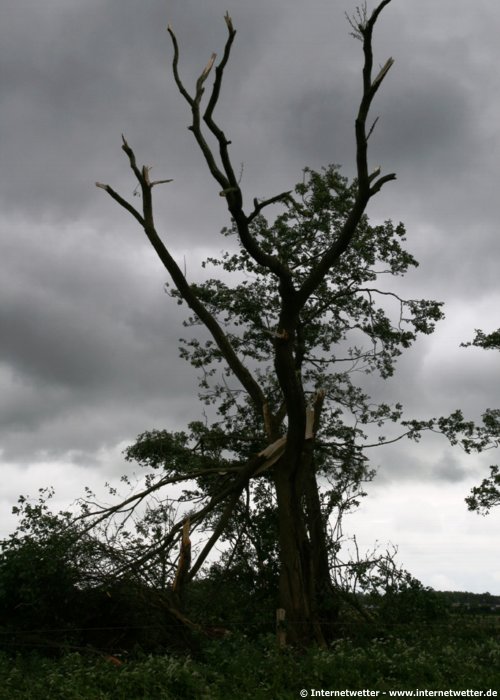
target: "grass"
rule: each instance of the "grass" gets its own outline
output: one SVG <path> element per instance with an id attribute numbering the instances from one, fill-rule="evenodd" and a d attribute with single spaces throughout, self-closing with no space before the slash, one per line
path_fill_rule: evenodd
<path id="1" fill-rule="evenodd" d="M 103 658 L 82 654 L 68 654 L 58 659 L 51 659 L 36 655 L 10 657 L 4 654 L 0 658 L 0 700 L 34 699 L 69 700 L 214 700 L 231 698 L 259 700 L 286 700 L 299 697 L 300 689 L 333 690 L 449 690 L 500 690 L 500 638 L 484 628 L 455 627 L 413 631 L 403 635 L 378 637 L 370 640 L 340 640 L 327 650 L 314 648 L 300 654 L 287 649 L 279 651 L 271 637 L 252 640 L 235 635 L 227 639 L 207 642 L 198 658 L 163 655 L 130 658 L 118 667 Z"/>

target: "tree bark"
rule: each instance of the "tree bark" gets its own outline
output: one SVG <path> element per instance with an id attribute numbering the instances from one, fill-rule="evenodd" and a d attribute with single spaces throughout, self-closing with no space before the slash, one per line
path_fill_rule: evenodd
<path id="1" fill-rule="evenodd" d="M 323 522 L 316 479 L 306 454 L 301 457 L 299 470 L 294 473 L 284 459 L 277 466 L 273 475 L 277 501 L 280 555 L 280 606 L 286 610 L 287 638 L 291 644 L 307 645 L 314 642 L 323 646 L 336 635 L 336 625 L 339 609 L 338 600 L 331 581 L 326 534 Z"/>
<path id="2" fill-rule="evenodd" d="M 283 460 L 275 469 L 274 480 L 277 501 L 280 556 L 280 580 L 279 584 L 280 606 L 286 610 L 287 642 L 307 645 L 315 638 L 314 631 L 315 623 L 311 606 L 311 553 L 304 521 L 300 495 L 296 477 L 290 469 L 288 464 Z"/>

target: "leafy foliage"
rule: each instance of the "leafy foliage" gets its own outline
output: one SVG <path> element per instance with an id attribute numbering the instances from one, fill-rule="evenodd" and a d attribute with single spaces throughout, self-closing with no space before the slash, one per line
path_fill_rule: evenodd
<path id="1" fill-rule="evenodd" d="M 64 626 L 70 609 L 74 605 L 76 584 L 84 585 L 83 573 L 91 553 L 91 545 L 80 538 L 77 530 L 71 523 L 71 515 L 65 512 L 58 516 L 51 514 L 46 501 L 53 493 L 48 490 L 40 490 L 38 502 L 32 504 L 22 496 L 14 510 L 20 517 L 19 527 L 11 538 L 0 543 L 0 616 L 5 626 L 13 626 L 17 629 L 41 629 Z"/>
<path id="2" fill-rule="evenodd" d="M 493 507 L 500 505 L 500 474 L 498 465 L 490 465 L 490 475 L 483 480 L 480 485 L 473 488 L 470 494 L 465 500 L 468 506 L 469 510 L 484 514 L 488 513 Z M 484 447 L 497 447 L 500 443 L 500 409 L 487 409 L 482 418 L 483 426 L 480 430 L 484 438 Z M 500 350 L 500 328 L 488 334 L 481 330 L 476 329 L 476 334 L 472 342 L 462 343 L 461 347 L 468 347 L 473 346 L 488 349 Z"/>
<path id="3" fill-rule="evenodd" d="M 470 495 L 465 499 L 468 506 L 469 510 L 481 512 L 486 514 L 494 507 L 500 505 L 500 469 L 496 464 L 490 467 L 490 475 L 484 479 L 479 486 L 473 487 Z"/>
<path id="4" fill-rule="evenodd" d="M 385 275 L 403 275 L 418 262 L 402 247 L 407 238 L 404 226 L 387 221 L 382 225 L 372 226 L 363 214 L 351 245 L 338 263 L 329 270 L 315 294 L 311 296 L 301 313 L 299 328 L 300 357 L 298 361 L 307 391 L 311 394 L 316 386 L 322 386 L 333 367 L 332 394 L 336 383 L 346 381 L 347 372 L 339 370 L 342 362 L 367 372 L 377 371 L 385 378 L 393 373 L 395 360 L 416 338 L 417 333 L 432 333 L 436 321 L 442 318 L 441 303 L 427 300 L 404 300 L 394 293 L 378 289 L 374 284 Z M 330 166 L 321 172 L 305 168 L 303 181 L 295 187 L 295 196 L 289 195 L 286 210 L 271 223 L 261 214 L 252 221 L 251 232 L 266 253 L 273 254 L 293 273 L 298 286 L 310 275 L 323 252 L 338 235 L 354 203 L 357 190 L 357 182 L 349 183 L 337 166 Z M 280 301 L 278 282 L 250 256 L 241 244 L 237 253 L 225 252 L 220 259 L 211 257 L 204 265 L 221 269 L 221 275 L 191 287 L 224 327 L 233 347 L 244 357 L 257 364 L 263 376 L 270 380 L 270 361 L 273 356 L 273 340 L 279 323 Z M 204 343 L 194 338 L 186 342 L 182 354 L 196 367 L 204 369 L 206 378 L 213 375 L 216 365 L 224 359 L 212 339 Z M 237 236 L 235 223 L 223 232 L 228 237 Z M 199 325 L 200 321 L 193 315 L 186 325 Z M 231 285 L 226 280 L 233 275 L 238 281 Z M 173 289 L 172 296 L 180 299 L 180 293 Z M 369 347 L 361 346 L 364 337 Z M 343 387 L 337 396 L 347 392 Z M 377 306 L 377 299 L 386 303 Z M 276 403 L 282 399 L 276 394 Z"/>
<path id="5" fill-rule="evenodd" d="M 264 637 L 255 642 L 238 635 L 205 645 L 202 657 L 192 659 L 165 655 L 125 659 L 119 668 L 103 658 L 72 653 L 57 661 L 35 656 L 15 659 L 0 655 L 0 698 L 7 700 L 33 700 L 50 695 L 55 700 L 78 700 L 90 697 L 106 700 L 148 700 L 153 697 L 169 699 L 190 698 L 217 700 L 234 697 L 262 700 L 271 697 L 277 700 L 294 700 L 302 689 L 371 690 L 375 691 L 427 689 L 432 690 L 496 689 L 499 685 L 500 646 L 493 630 L 476 623 L 475 628 L 458 618 L 454 623 L 438 628 L 422 628 L 419 636 L 405 636 L 390 635 L 365 641 L 339 640 L 328 650 L 313 648 L 300 654 L 279 650 L 272 639 Z"/>
<path id="6" fill-rule="evenodd" d="M 471 346 L 480 347 L 484 349 L 493 349 L 500 350 L 500 328 L 488 334 L 484 333 L 482 330 L 476 329 L 475 333 L 476 333 L 475 337 L 473 341 L 461 344 L 462 347 L 469 347 Z"/>
<path id="7" fill-rule="evenodd" d="M 17 530 L 0 544 L 0 648 L 25 650 L 36 649 L 58 653 L 67 648 L 83 649 L 87 647 L 109 651 L 129 649 L 139 646 L 145 650 L 190 647 L 193 642 L 185 625 L 171 614 L 171 602 L 165 593 L 145 583 L 144 577 L 129 571 L 118 579 L 114 574 L 117 562 L 122 560 L 119 537 L 115 542 L 89 534 L 70 512 L 51 513 L 48 502 L 54 493 L 50 490 L 41 490 L 37 501 L 33 503 L 21 496 L 15 510 L 21 519 Z"/>
<path id="8" fill-rule="evenodd" d="M 393 374 L 398 356 L 415 341 L 418 333 L 430 334 L 442 314 L 441 303 L 422 299 L 406 300 L 378 285 L 385 276 L 400 276 L 419 263 L 405 250 L 406 234 L 403 224 L 386 223 L 374 226 L 363 215 L 350 247 L 330 271 L 302 309 L 297 333 L 296 366 L 306 395 L 312 401 L 319 387 L 324 393 L 323 417 L 316 436 L 315 468 L 322 481 L 322 499 L 325 524 L 335 511 L 346 512 L 358 502 L 352 494 L 362 495 L 362 483 L 374 477 L 363 449 L 369 435 L 364 428 L 402 420 L 402 405 L 377 404 L 354 382 L 357 375 L 376 372 L 385 378 Z M 239 244 L 237 252 L 231 252 L 232 245 L 220 258 L 208 258 L 203 267 L 217 270 L 217 276 L 190 286 L 221 326 L 232 346 L 255 370 L 274 414 L 281 415 L 284 400 L 273 366 L 274 346 L 281 307 L 279 282 Z M 322 252 L 338 235 L 356 199 L 357 182 L 349 183 L 336 165 L 317 172 L 306 167 L 303 179 L 287 197 L 285 210 L 270 223 L 261 213 L 251 221 L 251 233 L 264 252 L 275 256 L 295 275 L 298 286 L 312 272 Z M 181 355 L 200 371 L 201 400 L 215 407 L 220 419 L 208 427 L 197 426 L 198 440 L 190 435 L 189 444 L 220 449 L 215 456 L 222 464 L 243 462 L 267 443 L 263 422 L 245 393 L 231 384 L 231 372 L 218 345 L 211 339 L 203 339 L 202 321 L 194 314 L 184 324 L 196 330 L 194 336 L 183 341 Z M 266 488 L 253 484 L 249 487 L 252 518 L 258 517 L 260 499 Z M 230 241 L 238 235 L 235 222 L 222 232 Z M 410 438 L 428 426 L 407 423 Z M 252 552 L 252 543 L 243 535 L 240 547 Z M 182 304 L 182 294 L 173 288 L 169 293 Z M 266 483 L 265 474 L 259 481 Z"/>

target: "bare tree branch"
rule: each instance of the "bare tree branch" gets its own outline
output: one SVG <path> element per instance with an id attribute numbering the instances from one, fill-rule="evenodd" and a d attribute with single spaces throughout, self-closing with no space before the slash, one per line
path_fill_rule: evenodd
<path id="1" fill-rule="evenodd" d="M 174 49 L 174 55 L 172 65 L 175 82 L 181 94 L 191 107 L 192 117 L 192 124 L 188 127 L 193 133 L 206 161 L 212 175 L 223 189 L 226 189 L 232 185 L 227 178 L 218 167 L 210 148 L 203 136 L 201 130 L 200 103 L 203 92 L 203 83 L 208 75 L 207 70 L 211 68 L 216 58 L 214 53 L 197 81 L 197 91 L 194 99 L 187 91 L 180 77 L 178 68 L 179 56 L 179 49 L 177 39 L 170 24 L 167 30 L 171 38 Z"/>
<path id="2" fill-rule="evenodd" d="M 151 191 L 152 185 L 137 166 L 135 154 L 123 136 L 123 142 L 122 148 L 128 156 L 131 167 L 138 181 L 142 191 L 143 216 L 109 186 L 99 183 L 98 186 L 105 191 L 140 222 L 150 242 L 164 266 L 167 270 L 182 297 L 193 311 L 205 325 L 212 335 L 228 365 L 252 399 L 258 411 L 262 414 L 266 400 L 261 388 L 247 367 L 242 363 L 231 344 L 227 336 L 214 317 L 196 295 L 179 267 L 167 249 L 157 232 L 154 223 Z"/>
<path id="3" fill-rule="evenodd" d="M 273 197 L 259 202 L 257 198 L 254 198 L 253 202 L 254 204 L 254 210 L 247 218 L 247 222 L 250 223 L 253 219 L 257 217 L 260 212 L 266 207 L 272 204 L 289 199 L 292 194 L 293 190 L 289 190 Z"/>
<path id="4" fill-rule="evenodd" d="M 132 214 L 139 222 L 142 226 L 146 225 L 144 219 L 134 207 L 127 201 L 120 196 L 116 191 L 112 189 L 109 185 L 98 182 L 95 182 L 96 187 L 100 188 L 104 190 L 116 201 L 124 208 Z"/>
<path id="5" fill-rule="evenodd" d="M 364 57 L 363 78 L 363 93 L 358 112 L 355 125 L 356 145 L 356 155 L 358 182 L 358 193 L 354 204 L 338 237 L 326 252 L 298 290 L 295 300 L 298 306 L 302 307 L 324 278 L 326 274 L 339 260 L 342 254 L 348 247 L 353 237 L 370 198 L 379 191 L 386 182 L 396 179 L 396 175 L 392 173 L 379 178 L 372 186 L 371 181 L 381 172 L 379 168 L 369 176 L 367 157 L 367 145 L 369 136 L 374 127 L 366 134 L 366 123 L 372 101 L 375 94 L 393 63 L 393 59 L 389 58 L 373 82 L 371 77 L 373 64 L 372 39 L 373 28 L 381 11 L 392 0 L 383 0 L 364 23 L 360 21 L 357 27 L 363 42 Z"/>
<path id="6" fill-rule="evenodd" d="M 203 118 L 210 130 L 216 138 L 219 144 L 219 150 L 222 164 L 230 186 L 236 190 L 239 194 L 239 200 L 241 204 L 241 194 L 237 180 L 229 157 L 228 146 L 230 143 L 213 119 L 213 112 L 218 101 L 221 88 L 224 70 L 229 59 L 232 46 L 236 33 L 230 17 L 226 12 L 225 19 L 228 30 L 228 38 L 226 42 L 223 57 L 221 61 L 217 66 L 215 72 L 215 79 L 212 90 L 211 96 L 207 105 Z"/>
<path id="7" fill-rule="evenodd" d="M 198 556 L 196 561 L 190 569 L 188 580 L 192 580 L 198 572 L 202 565 L 217 542 L 223 533 L 231 517 L 245 487 L 245 484 L 242 484 L 240 489 L 235 491 L 233 495 L 229 500 L 211 536 Z"/>
<path id="8" fill-rule="evenodd" d="M 242 245 L 257 263 L 277 275 L 291 296 L 294 292 L 291 280 L 291 272 L 278 258 L 263 251 L 249 231 L 249 224 L 256 214 L 247 217 L 243 210 L 242 194 L 228 152 L 229 141 L 222 130 L 216 123 L 213 117 L 213 113 L 219 99 L 224 71 L 228 61 L 236 32 L 231 19 L 227 13 L 225 19 L 228 30 L 228 35 L 222 60 L 217 66 L 215 72 L 216 76 L 211 95 L 203 119 L 218 142 L 223 171 L 217 164 L 213 153 L 202 133 L 200 113 L 200 104 L 201 94 L 199 88 L 195 97 L 190 96 L 180 79 L 178 68 L 179 51 L 177 40 L 170 25 L 168 29 L 174 48 L 173 71 L 175 80 L 179 90 L 191 107 L 193 119 L 189 128 L 193 133 L 206 161 L 212 175 L 222 188 L 221 195 L 225 197 L 230 212 L 236 224 Z M 201 88 L 200 80 L 205 76 L 206 68 L 196 85 Z"/>

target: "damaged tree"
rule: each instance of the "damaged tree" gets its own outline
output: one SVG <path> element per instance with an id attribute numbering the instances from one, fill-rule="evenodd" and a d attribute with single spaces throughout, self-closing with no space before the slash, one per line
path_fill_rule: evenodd
<path id="1" fill-rule="evenodd" d="M 243 193 L 229 154 L 230 141 L 213 116 L 236 33 L 229 15 L 225 16 L 228 36 L 221 62 L 213 54 L 190 94 L 179 75 L 179 45 L 171 27 L 167 28 L 174 48 L 173 73 L 177 87 L 192 111 L 190 128 L 226 202 L 232 224 L 224 233 L 237 238 L 240 252 L 207 261 L 229 273 L 245 271 L 249 278 L 230 287 L 218 278 L 201 284 L 190 284 L 157 232 L 153 212 L 152 189 L 163 181 L 151 181 L 149 166 L 138 167 L 135 153 L 123 137 L 123 147 L 143 198 L 140 211 L 108 185 L 96 183 L 138 221 L 173 282 L 172 296 L 187 304 L 193 315 L 187 325 L 203 325 L 211 337 L 204 343 L 195 337 L 183 349 L 185 357 L 203 371 L 202 387 L 218 406 L 221 422 L 209 429 L 196 428 L 192 446 L 179 440 L 156 459 L 163 464 L 163 475 L 113 511 L 135 506 L 154 490 L 183 481 L 196 481 L 203 502 L 189 513 L 190 529 L 209 528 L 210 535 L 189 569 L 178 567 L 177 591 L 200 570 L 217 541 L 236 528 L 240 547 L 247 531 L 237 513 L 251 513 L 252 505 L 269 496 L 276 510 L 280 606 L 286 610 L 289 642 L 323 642 L 333 634 L 339 606 L 339 592 L 332 580 L 333 551 L 328 518 L 345 496 L 347 484 L 356 488 L 369 474 L 363 450 L 371 443 L 361 426 L 400 420 L 401 406 L 376 405 L 352 382 L 350 370 L 378 371 L 384 378 L 392 374 L 395 358 L 412 343 L 418 332 L 430 333 L 441 314 L 439 303 L 422 300 L 404 300 L 375 286 L 379 273 L 402 274 L 416 262 L 401 246 L 405 232 L 402 224 L 369 225 L 365 213 L 369 200 L 396 176 L 369 169 L 367 151 L 374 125 L 367 124 L 371 104 L 394 61 L 390 58 L 373 77 L 372 31 L 380 14 L 390 0 L 382 0 L 370 15 L 363 9 L 351 21 L 354 34 L 363 44 L 362 96 L 355 122 L 357 179 L 350 185 L 333 165 L 320 173 L 305 169 L 303 182 L 294 189 L 261 201 L 254 199 L 251 211 L 245 210 Z M 180 518 L 156 546 L 145 550 L 133 563 L 138 565 L 182 540 L 188 545 L 186 519 Z M 148 434 L 143 443 L 150 450 L 169 441 L 170 437 Z M 215 79 L 205 108 L 202 112 L 205 83 L 215 65 Z M 262 213 L 271 205 L 279 205 L 283 211 L 270 224 Z M 222 382 L 213 383 L 214 362 L 226 367 Z M 375 304 L 376 299 L 392 301 L 397 313 Z M 93 513 L 94 523 L 110 515 L 111 509 Z M 207 133 L 217 141 L 218 153 L 214 152 L 206 138 Z M 386 439 L 378 436 L 373 444 L 384 444 Z M 368 339 L 368 350 L 358 344 Z M 140 454 L 141 440 L 134 448 Z"/>

